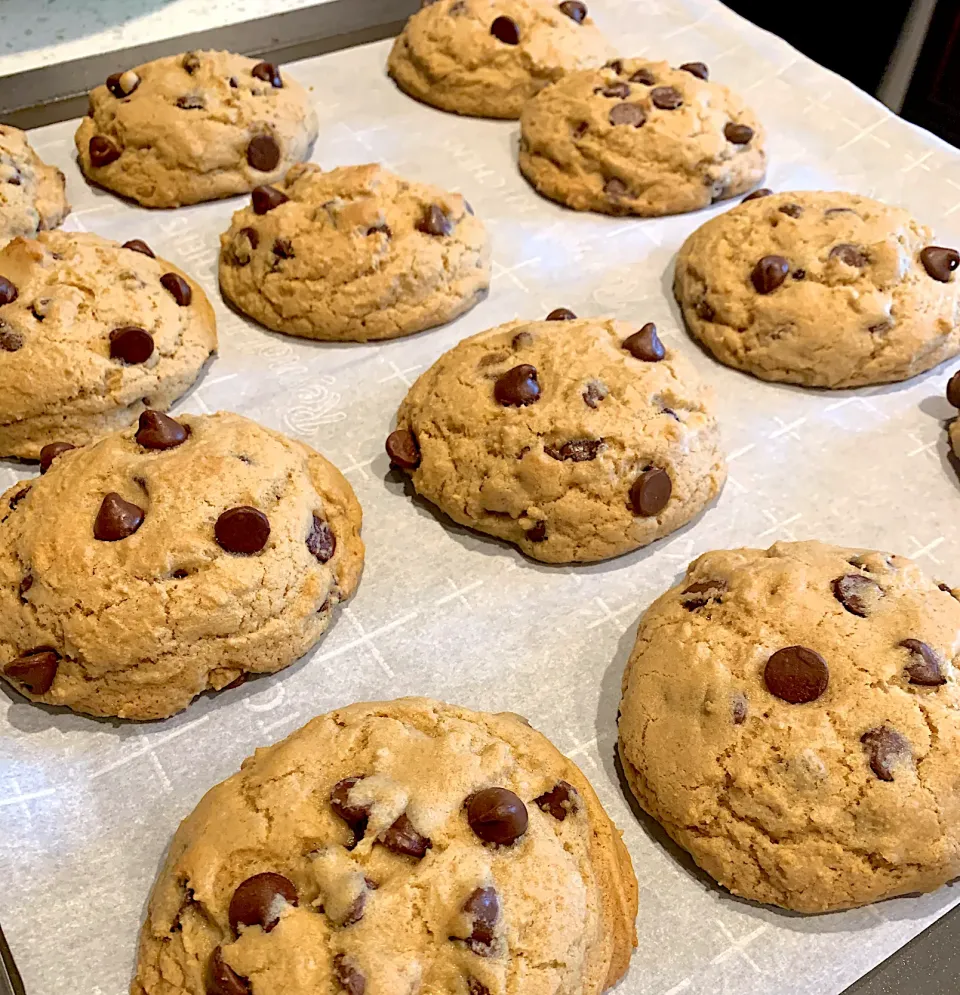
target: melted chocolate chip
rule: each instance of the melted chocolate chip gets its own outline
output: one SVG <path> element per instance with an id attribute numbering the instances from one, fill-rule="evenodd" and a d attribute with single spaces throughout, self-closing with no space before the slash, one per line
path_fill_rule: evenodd
<path id="1" fill-rule="evenodd" d="M 19 351 L 24 346 L 24 339 L 22 334 L 9 328 L 0 327 L 0 351 L 11 352 Z"/>
<path id="2" fill-rule="evenodd" d="M 924 642 L 913 638 L 908 638 L 901 641 L 899 645 L 910 651 L 911 656 L 910 661 L 905 669 L 911 684 L 923 686 L 939 686 L 946 683 L 947 679 L 942 670 L 942 661 L 939 655 L 933 648 Z"/>
<path id="3" fill-rule="evenodd" d="M 779 212 L 784 214 L 794 219 L 800 218 L 804 212 L 803 206 L 793 203 L 789 203 L 778 207 Z"/>
<path id="4" fill-rule="evenodd" d="M 564 0 L 559 5 L 559 10 L 580 25 L 585 20 L 588 15 L 588 11 L 586 5 L 578 0 Z"/>
<path id="5" fill-rule="evenodd" d="M 352 958 L 345 954 L 336 954 L 333 959 L 334 971 L 339 987 L 349 995 L 365 995 L 365 977 L 356 966 Z"/>
<path id="6" fill-rule="evenodd" d="M 475 834 L 484 842 L 502 845 L 509 845 L 521 838 L 526 831 L 528 823 L 528 813 L 523 801 L 513 792 L 501 787 L 489 787 L 474 793 L 466 802 L 468 823 Z"/>
<path id="7" fill-rule="evenodd" d="M 817 699 L 828 689 L 829 671 L 826 661 L 817 652 L 802 646 L 790 646 L 778 650 L 769 658 L 764 671 L 764 681 L 770 693 L 784 701 L 794 704 L 808 703 Z"/>
<path id="8" fill-rule="evenodd" d="M 647 323 L 638 331 L 629 336 L 622 344 L 622 348 L 629 352 L 634 358 L 646 362 L 657 362 L 665 358 L 665 349 L 658 337 L 656 325 L 652 323 Z"/>
<path id="9" fill-rule="evenodd" d="M 10 509 L 13 510 L 26 498 L 29 493 L 31 488 L 27 485 L 16 492 L 9 500 L 8 504 Z"/>
<path id="10" fill-rule="evenodd" d="M 418 832 L 413 825 L 407 815 L 403 812 L 390 827 L 380 834 L 378 841 L 389 850 L 397 854 L 422 859 L 432 846 L 431 840 Z"/>
<path id="11" fill-rule="evenodd" d="M 960 254 L 956 249 L 932 246 L 923 249 L 920 253 L 920 260 L 929 276 L 937 281 L 947 283 L 950 279 L 951 274 L 960 264 Z"/>
<path id="12" fill-rule="evenodd" d="M 781 286 L 790 270 L 790 264 L 784 257 L 777 255 L 769 255 L 760 259 L 755 266 L 751 274 L 751 280 L 757 292 L 764 295 L 771 293 Z"/>
<path id="13" fill-rule="evenodd" d="M 20 656 L 4 667 L 4 675 L 33 695 L 44 695 L 50 690 L 57 673 L 60 657 L 56 651 L 47 647 L 39 647 Z"/>
<path id="14" fill-rule="evenodd" d="M 960 408 L 960 370 L 949 379 L 946 389 L 946 399 L 954 408 Z"/>
<path id="15" fill-rule="evenodd" d="M 496 18 L 493 22 L 490 29 L 490 34 L 506 45 L 517 45 L 520 41 L 520 32 L 517 23 L 509 17 L 501 15 Z"/>
<path id="16" fill-rule="evenodd" d="M 860 268 L 866 266 L 868 262 L 868 258 L 860 248 L 852 244 L 845 243 L 836 245 L 832 248 L 829 254 L 829 258 L 838 260 L 849 267 Z"/>
<path id="17" fill-rule="evenodd" d="M 544 452 L 555 460 L 562 461 L 582 462 L 594 460 L 604 447 L 604 439 L 578 439 L 564 443 L 559 447 L 544 445 Z"/>
<path id="18" fill-rule="evenodd" d="M 198 55 L 194 52 L 186 52 L 181 61 L 181 66 L 189 75 L 193 75 L 200 67 L 201 63 Z"/>
<path id="19" fill-rule="evenodd" d="M 203 96 L 198 94 L 188 94 L 177 97 L 176 106 L 181 109 L 194 110 L 205 109 L 206 102 Z"/>
<path id="20" fill-rule="evenodd" d="M 641 85 L 651 86 L 655 85 L 657 81 L 655 76 L 648 68 L 640 68 L 633 73 L 629 78 L 630 82 L 640 83 Z"/>
<path id="21" fill-rule="evenodd" d="M 600 402 L 608 396 L 608 390 L 604 385 L 597 381 L 590 381 L 586 385 L 582 394 L 585 404 L 592 408 L 597 408 Z"/>
<path id="22" fill-rule="evenodd" d="M 180 423 L 159 411 L 147 410 L 140 415 L 137 431 L 135 437 L 137 443 L 143 448 L 153 450 L 165 450 L 177 447 L 187 440 L 188 430 Z"/>
<path id="23" fill-rule="evenodd" d="M 604 97 L 614 99 L 623 99 L 629 96 L 631 92 L 631 88 L 626 82 L 618 81 L 606 87 L 601 87 L 594 91 L 601 93 Z"/>
<path id="24" fill-rule="evenodd" d="M 546 524 L 544 520 L 539 520 L 533 527 L 525 531 L 524 538 L 530 542 L 537 543 L 545 541 L 547 536 Z"/>
<path id="25" fill-rule="evenodd" d="M 0 306 L 6 305 L 14 302 L 19 296 L 17 287 L 7 278 L 0 276 Z"/>
<path id="26" fill-rule="evenodd" d="M 312 520 L 311 528 L 306 540 L 308 551 L 321 563 L 327 563 L 333 556 L 336 549 L 336 537 L 329 523 L 318 516 L 314 514 Z"/>
<path id="27" fill-rule="evenodd" d="M 651 100 L 655 107 L 666 110 L 671 110 L 678 109 L 683 103 L 683 97 L 679 90 L 671 86 L 661 86 L 653 89 L 650 94 Z"/>
<path id="28" fill-rule="evenodd" d="M 151 335 L 143 329 L 135 326 L 128 326 L 112 330 L 109 337 L 110 345 L 109 351 L 111 358 L 118 360 L 129 365 L 135 365 L 144 363 L 151 357 L 154 351 L 154 341 Z"/>
<path id="29" fill-rule="evenodd" d="M 295 258 L 294 248 L 291 240 L 286 238 L 276 238 L 272 247 L 272 251 L 275 257 L 279 259 L 290 259 Z"/>
<path id="30" fill-rule="evenodd" d="M 773 191 L 769 188 L 761 188 L 756 190 L 744 197 L 741 203 L 763 198 L 772 195 Z"/>
<path id="31" fill-rule="evenodd" d="M 723 594 L 726 590 L 726 583 L 721 580 L 708 580 L 693 583 L 687 586 L 681 594 L 681 602 L 684 608 L 692 612 L 698 610 L 713 601 L 720 601 Z"/>
<path id="32" fill-rule="evenodd" d="M 541 389 L 537 379 L 537 373 L 536 368 L 528 364 L 522 364 L 513 368 L 498 378 L 494 386 L 494 396 L 497 402 L 504 406 L 525 406 L 536 402 L 540 397 Z"/>
<path id="33" fill-rule="evenodd" d="M 367 806 L 351 805 L 349 801 L 349 794 L 352 788 L 363 779 L 359 776 L 352 776 L 341 780 L 335 784 L 330 793 L 330 803 L 335 813 L 349 825 L 354 834 L 355 843 L 363 838 L 370 812 Z"/>
<path id="34" fill-rule="evenodd" d="M 392 464 L 402 469 L 411 470 L 415 469 L 420 465 L 421 455 L 417 441 L 412 432 L 404 429 L 398 429 L 388 436 L 386 442 L 386 450 Z"/>
<path id="35" fill-rule="evenodd" d="M 626 195 L 628 189 L 625 183 L 618 178 L 614 177 L 607 180 L 604 185 L 604 191 L 607 196 L 613 199 L 617 199 Z"/>
<path id="36" fill-rule="evenodd" d="M 533 343 L 533 335 L 529 332 L 524 330 L 514 335 L 511 341 L 512 349 L 519 350 L 527 347 Z M 505 358 L 504 354 L 500 354 L 501 358 Z"/>
<path id="37" fill-rule="evenodd" d="M 182 307 L 189 306 L 192 301 L 192 291 L 190 285 L 183 277 L 176 273 L 171 272 L 163 275 L 160 279 L 160 283 L 171 295 L 177 304 Z"/>
<path id="38" fill-rule="evenodd" d="M 26 604 L 26 600 L 25 596 L 33 586 L 34 580 L 33 575 L 28 573 L 21 580 L 19 584 L 18 591 L 21 602 Z"/>
<path id="39" fill-rule="evenodd" d="M 466 942 L 473 952 L 482 956 L 490 953 L 490 949 L 495 937 L 495 928 L 500 916 L 499 898 L 494 887 L 475 889 L 468 897 L 463 906 L 463 910 L 472 921 L 471 934 L 466 938 Z"/>
<path id="40" fill-rule="evenodd" d="M 207 995 L 251 995 L 252 990 L 247 980 L 236 973 L 223 959 L 221 947 L 217 946 L 213 952 L 210 965 L 210 982 L 207 988 Z"/>
<path id="41" fill-rule="evenodd" d="M 899 765 L 912 759 L 912 751 L 909 743 L 899 732 L 885 725 L 867 731 L 861 738 L 870 767 L 879 779 L 889 782 L 894 781 L 894 769 Z"/>
<path id="42" fill-rule="evenodd" d="M 551 321 L 558 321 L 575 320 L 578 316 L 569 309 L 561 307 L 553 310 L 546 316 L 546 320 Z"/>
<path id="43" fill-rule="evenodd" d="M 112 95 L 118 99 L 122 99 L 133 93 L 138 87 L 141 81 L 138 75 L 132 71 L 123 72 L 115 73 L 107 77 L 105 84 Z"/>
<path id="44" fill-rule="evenodd" d="M 669 475 L 664 469 L 656 467 L 649 467 L 640 474 L 631 487 L 630 492 L 630 505 L 635 515 L 646 517 L 656 516 L 667 504 L 672 492 L 672 483 Z"/>
<path id="45" fill-rule="evenodd" d="M 448 236 L 452 233 L 454 226 L 452 221 L 437 204 L 431 204 L 417 224 L 417 230 L 433 236 Z"/>
<path id="46" fill-rule="evenodd" d="M 219 516 L 215 525 L 215 539 L 222 548 L 229 552 L 244 555 L 252 555 L 262 550 L 268 541 L 271 529 L 267 516 L 257 509 L 249 506 L 239 506 L 226 510 Z"/>
<path id="47" fill-rule="evenodd" d="M 689 62 L 680 65 L 679 69 L 690 73 L 701 80 L 707 81 L 709 78 L 709 70 L 706 64 L 702 62 Z"/>
<path id="48" fill-rule="evenodd" d="M 746 145 L 751 141 L 754 135 L 754 130 L 750 127 L 741 123 L 728 122 L 724 128 L 724 136 L 731 144 L 740 145 Z"/>
<path id="49" fill-rule="evenodd" d="M 155 254 L 145 241 L 138 239 L 133 239 L 123 243 L 122 248 L 137 252 L 151 258 L 155 258 Z"/>
<path id="50" fill-rule="evenodd" d="M 64 442 L 54 442 L 46 445 L 41 449 L 39 458 L 41 475 L 46 473 L 50 468 L 55 459 L 63 453 L 76 448 L 74 445 Z"/>
<path id="51" fill-rule="evenodd" d="M 122 540 L 134 534 L 143 524 L 145 514 L 142 508 L 124 499 L 117 492 L 110 492 L 103 499 L 94 523 L 93 532 L 95 540 L 112 542 Z"/>
<path id="52" fill-rule="evenodd" d="M 111 164 L 121 156 L 121 150 L 115 143 L 105 136 L 95 135 L 89 141 L 88 149 L 91 165 L 98 168 Z"/>
<path id="53" fill-rule="evenodd" d="M 252 204 L 255 214 L 263 215 L 290 200 L 285 194 L 273 186 L 267 185 L 261 185 L 252 190 Z"/>
<path id="54" fill-rule="evenodd" d="M 257 64 L 252 68 L 251 72 L 254 77 L 269 83 L 275 88 L 283 88 L 283 83 L 279 69 L 276 65 L 265 61 Z"/>
<path id="55" fill-rule="evenodd" d="M 253 137 L 248 144 L 247 153 L 247 161 L 252 168 L 261 172 L 270 172 L 276 168 L 280 160 L 280 149 L 273 135 L 264 134 Z"/>
<path id="56" fill-rule="evenodd" d="M 579 806 L 579 795 L 575 788 L 566 781 L 560 780 L 553 788 L 533 800 L 542 811 L 546 812 L 559 821 L 564 821 L 567 815 L 576 813 Z"/>
<path id="57" fill-rule="evenodd" d="M 616 105 L 612 108 L 608 116 L 610 124 L 614 126 L 623 125 L 639 128 L 646 122 L 646 114 L 640 104 L 624 102 Z"/>
<path id="58" fill-rule="evenodd" d="M 604 67 L 610 69 L 618 75 L 622 74 L 624 70 L 623 62 L 619 59 L 615 59 L 607 62 Z"/>
<path id="59" fill-rule="evenodd" d="M 296 887 L 285 877 L 275 872 L 263 872 L 255 875 L 247 879 L 238 886 L 230 902 L 228 913 L 230 925 L 235 933 L 239 933 L 239 926 L 261 926 L 266 933 L 271 932 L 280 921 L 280 913 L 284 905 L 298 906 L 298 897 Z"/>
<path id="60" fill-rule="evenodd" d="M 847 611 L 860 617 L 866 617 L 872 604 L 884 593 L 876 582 L 860 574 L 848 574 L 835 579 L 832 583 L 833 592 L 835 597 L 844 607 Z"/>

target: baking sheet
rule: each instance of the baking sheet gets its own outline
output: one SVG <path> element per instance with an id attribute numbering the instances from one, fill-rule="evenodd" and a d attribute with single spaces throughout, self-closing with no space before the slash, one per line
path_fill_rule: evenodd
<path id="1" fill-rule="evenodd" d="M 180 410 L 233 409 L 312 444 L 342 467 L 363 505 L 368 556 L 360 590 L 310 657 L 285 672 L 200 701 L 176 718 L 146 726 L 96 720 L 32 706 L 5 689 L 0 695 L 0 918 L 31 995 L 119 995 L 127 991 L 146 897 L 171 834 L 208 787 L 233 772 L 254 748 L 283 737 L 312 716 L 351 701 L 424 693 L 480 709 L 519 711 L 581 765 L 625 835 L 640 882 L 639 947 L 621 991 L 630 995 L 835 995 L 956 903 L 958 888 L 841 914 L 804 918 L 736 900 L 711 884 L 629 808 L 614 767 L 615 722 L 620 678 L 640 613 L 703 550 L 805 537 L 896 550 L 957 585 L 959 480 L 946 459 L 944 367 L 902 385 L 831 393 L 761 383 L 711 362 L 680 330 L 670 291 L 673 256 L 685 236 L 719 209 L 659 220 L 616 219 L 571 213 L 536 196 L 515 170 L 517 123 L 463 119 L 421 106 L 395 90 L 383 70 L 389 43 L 379 43 L 288 67 L 313 90 L 322 126 L 313 158 L 325 167 L 378 160 L 402 174 L 464 192 L 493 233 L 495 272 L 489 299 L 449 327 L 379 346 L 314 344 L 265 332 L 224 308 L 215 289 L 218 240 L 239 200 L 150 213 L 86 187 L 73 161 L 72 122 L 33 133 L 37 150 L 67 172 L 74 225 L 121 240 L 138 237 L 201 281 L 218 308 L 220 356 Z M 577 567 L 539 566 L 505 545 L 454 526 L 406 496 L 382 449 L 396 408 L 415 376 L 460 338 L 515 317 L 539 317 L 558 306 L 657 324 L 668 347 L 683 350 L 716 389 L 731 474 L 721 498 L 702 517 L 663 542 L 611 562 Z M 628 54 L 708 62 L 713 77 L 744 92 L 769 127 L 771 188 L 845 188 L 903 204 L 937 229 L 939 244 L 960 245 L 960 153 L 890 114 L 871 99 L 711 0 L 591 0 L 592 13 Z M 0 487 L 32 474 L 13 464 L 0 464 Z"/>

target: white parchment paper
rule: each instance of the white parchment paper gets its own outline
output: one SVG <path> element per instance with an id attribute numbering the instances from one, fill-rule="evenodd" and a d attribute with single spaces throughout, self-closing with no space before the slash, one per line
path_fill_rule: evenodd
<path id="1" fill-rule="evenodd" d="M 640 883 L 639 947 L 621 991 L 634 995 L 834 995 L 946 911 L 960 898 L 957 888 L 842 914 L 803 918 L 736 900 L 707 881 L 628 807 L 613 763 L 619 682 L 640 613 L 694 556 L 705 550 L 807 537 L 888 549 L 917 558 L 932 574 L 959 583 L 958 479 L 946 459 L 944 368 L 894 386 L 832 393 L 764 384 L 712 362 L 681 331 L 669 290 L 675 253 L 685 236 L 718 210 L 654 221 L 575 214 L 539 198 L 516 171 L 517 123 L 463 119 L 421 106 L 397 91 L 384 73 L 386 42 L 289 66 L 312 90 L 322 122 L 314 158 L 325 167 L 378 160 L 401 174 L 462 191 L 491 228 L 495 276 L 488 300 L 451 326 L 383 345 L 320 345 L 265 332 L 222 306 L 215 283 L 218 239 L 239 201 L 149 213 L 85 186 L 73 160 L 73 122 L 35 132 L 38 151 L 67 172 L 74 225 L 122 240 L 138 236 L 199 279 L 218 308 L 220 356 L 180 410 L 233 409 L 313 444 L 342 468 L 363 503 L 368 559 L 359 591 L 312 654 L 288 671 L 200 701 L 172 720 L 145 725 L 95 720 L 36 707 L 5 690 L 0 697 L 0 918 L 31 995 L 123 995 L 130 980 L 145 901 L 171 834 L 207 788 L 231 773 L 254 748 L 283 737 L 314 715 L 351 701 L 423 693 L 481 709 L 520 711 L 581 765 L 625 835 Z M 699 520 L 655 546 L 604 564 L 557 568 L 528 561 L 512 548 L 451 525 L 408 498 L 390 472 L 382 446 L 397 406 L 416 375 L 460 338 L 517 316 L 540 317 L 556 306 L 657 324 L 670 347 L 685 352 L 717 391 L 731 474 L 721 498 Z M 905 205 L 937 230 L 939 244 L 960 245 L 960 152 L 892 116 L 884 107 L 711 0 L 590 0 L 595 17 L 629 54 L 708 62 L 713 77 L 742 91 L 769 128 L 769 187 L 847 189 Z M 9 463 L 0 467 L 0 487 L 32 474 Z"/>

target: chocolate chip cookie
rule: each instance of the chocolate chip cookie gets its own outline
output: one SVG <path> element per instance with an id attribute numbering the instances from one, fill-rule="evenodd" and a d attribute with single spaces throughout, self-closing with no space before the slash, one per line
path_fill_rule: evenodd
<path id="1" fill-rule="evenodd" d="M 572 208 L 618 215 L 665 215 L 695 210 L 751 189 L 765 175 L 765 132 L 753 111 L 727 87 L 709 80 L 709 69 L 702 63 L 691 63 L 675 70 L 668 63 L 637 59 L 615 59 L 602 68 L 569 73 L 525 104 L 521 115 L 520 170 L 540 193 Z"/>
<path id="2" fill-rule="evenodd" d="M 706 553 L 691 564 L 682 582 L 657 600 L 644 614 L 624 677 L 618 745 L 627 779 L 639 803 L 711 876 L 739 896 L 804 912 L 823 912 L 935 889 L 960 874 L 960 789 L 956 760 L 960 746 L 960 696 L 956 655 L 960 640 L 960 591 L 929 579 L 915 563 L 903 557 L 809 541 Z"/>
<path id="3" fill-rule="evenodd" d="M 532 558 L 548 562 L 595 561 L 631 551 L 672 532 L 693 518 L 718 494 L 726 475 L 711 393 L 677 351 L 665 349 L 652 322 L 639 327 L 610 319 L 579 319 L 562 307 L 544 321 L 513 321 L 459 342 L 419 378 L 405 398 L 385 447 L 393 464 L 408 473 L 415 489 L 457 522 L 511 542 Z"/>
<path id="4" fill-rule="evenodd" d="M 388 71 L 403 91 L 424 102 L 454 113 L 493 118 L 518 118 L 524 102 L 565 72 L 598 66 L 615 53 L 594 23 L 585 3 L 574 0 L 422 0 L 421 9 L 411 17 L 395 42 L 388 59 Z"/>
<path id="5" fill-rule="evenodd" d="M 249 673 L 270 673 L 286 667 L 311 648 L 328 626 L 335 605 L 353 593 L 362 567 L 361 510 L 349 485 L 336 468 L 314 450 L 234 414 L 168 416 L 149 409 L 141 414 L 138 425 L 85 448 L 47 448 L 43 476 L 16 485 L 0 497 L 0 675 L 30 699 L 91 714 L 143 720 L 167 717 L 186 707 L 197 694 L 241 681 Z"/>
<path id="6" fill-rule="evenodd" d="M 90 93 L 90 109 L 74 136 L 81 170 L 90 181 L 149 207 L 173 207 L 245 193 L 258 185 L 279 180 L 293 164 L 307 158 L 318 129 L 317 117 L 306 91 L 278 66 L 224 51 L 198 51 L 156 60 L 112 76 Z"/>
<path id="7" fill-rule="evenodd" d="M 24 132 L 12 127 L 0 124 L 0 249 L 16 236 L 35 236 L 38 232 L 58 227 L 70 210 L 65 191 L 65 178 L 62 171 L 43 162 L 30 145 Z"/>
<path id="8" fill-rule="evenodd" d="M 703 225 L 686 240 L 677 258 L 674 291 L 691 333 L 721 362 L 767 380 L 830 388 L 851 387 L 909 379 L 960 352 L 960 281 L 956 272 L 960 257 L 956 249 L 937 245 L 932 232 L 904 211 L 855 194 L 808 191 L 774 194 L 751 199 Z"/>
<path id="9" fill-rule="evenodd" d="M 230 229 L 221 236 L 220 281 L 224 295 L 242 311 L 270 329 L 313 339 L 362 341 L 398 337 L 442 324 L 472 308 L 487 289 L 490 277 L 490 247 L 486 230 L 463 197 L 430 185 L 405 180 L 373 164 L 338 168 L 325 172 L 312 163 L 293 166 L 282 183 L 255 188 L 251 205 L 235 213 Z"/>
<path id="10" fill-rule="evenodd" d="M 133 995 L 206 995 L 439 992 L 455 995 L 598 994 L 623 977 L 636 939 L 637 886 L 628 853 L 587 779 L 543 736 L 514 714 L 484 714 L 420 697 L 348 706 L 314 719 L 285 740 L 246 759 L 240 771 L 209 791 L 179 828 L 154 889 L 143 929 Z"/>
<path id="11" fill-rule="evenodd" d="M 214 311 L 200 287 L 173 265 L 157 257 L 142 239 L 119 244 L 90 233 L 42 232 L 34 239 L 17 238 L 0 252 L 0 455 L 37 460 L 46 444 L 60 441 L 80 446 L 133 423 L 147 407 L 165 410 L 194 383 L 217 344 Z"/>

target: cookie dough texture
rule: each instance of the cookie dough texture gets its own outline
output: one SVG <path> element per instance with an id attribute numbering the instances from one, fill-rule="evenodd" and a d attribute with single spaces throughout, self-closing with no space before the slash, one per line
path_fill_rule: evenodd
<path id="1" fill-rule="evenodd" d="M 388 72 L 406 93 L 426 103 L 456 113 L 483 117 L 517 119 L 525 102 L 565 72 L 599 66 L 615 52 L 588 15 L 581 23 L 561 10 L 553 0 L 433 0 L 412 16 L 395 42 L 388 60 Z M 495 20 L 504 25 L 503 40 L 493 33 Z M 515 36 L 507 22 L 516 28 Z"/>
<path id="2" fill-rule="evenodd" d="M 541 194 L 575 209 L 618 215 L 667 215 L 701 209 L 718 200 L 746 192 L 763 178 L 766 161 L 764 129 L 751 109 L 728 88 L 662 62 L 620 58 L 602 68 L 569 73 L 526 104 L 521 115 L 520 170 Z"/>
<path id="3" fill-rule="evenodd" d="M 420 697 L 347 706 L 315 719 L 277 745 L 257 751 L 234 776 L 210 790 L 178 830 L 150 900 L 132 995 L 204 995 L 214 950 L 237 976 L 248 979 L 255 995 L 314 995 L 344 991 L 402 995 L 413 991 L 497 995 L 595 995 L 623 976 L 635 941 L 636 882 L 627 851 L 586 778 L 541 735 L 514 714 L 484 714 Z M 507 787 L 525 802 L 529 818 L 526 834 L 510 845 L 483 844 L 469 826 L 463 804 L 470 794 L 491 786 Z M 298 905 L 278 903 L 279 923 L 267 933 L 257 924 L 232 931 L 227 914 L 236 888 L 250 876 L 267 872 L 284 875 L 297 891 Z M 499 911 L 490 944 L 474 947 L 457 938 L 471 935 L 464 902 L 478 888 L 495 889 Z M 363 777 L 351 795 L 372 808 L 365 834 L 353 850 L 351 830 L 330 806 L 331 789 L 344 778 Z M 421 859 L 400 855 L 378 842 L 379 834 L 403 813 L 432 844 Z M 533 801 L 563 781 L 571 788 L 573 803 L 561 821 Z M 361 917 L 349 925 L 337 925 L 358 895 Z M 346 976 L 362 979 L 351 987 L 340 980 Z"/>
<path id="4" fill-rule="evenodd" d="M 960 698 L 955 657 L 960 647 L 960 603 L 906 558 L 809 542 L 707 553 L 691 564 L 682 583 L 659 598 L 644 614 L 623 680 L 619 749 L 629 784 L 638 801 L 711 876 L 739 896 L 804 912 L 817 912 L 861 905 L 898 895 L 932 890 L 960 874 L 960 780 L 956 760 L 960 742 Z M 817 700 L 795 705 L 772 694 L 764 682 L 767 661 L 775 651 L 798 644 L 819 653 L 829 668 L 829 685 Z M 936 655 L 943 684 L 915 683 L 924 659 L 901 643 L 920 639 Z M 847 608 L 835 592 L 835 580 L 854 575 L 846 584 Z M 887 755 L 875 751 L 884 740 L 890 746 Z"/>
<path id="5" fill-rule="evenodd" d="M 272 330 L 314 339 L 362 341 L 402 336 L 448 322 L 476 305 L 490 281 L 490 245 L 486 230 L 462 196 L 430 185 L 404 180 L 374 164 L 338 168 L 325 172 L 313 164 L 296 165 L 267 195 L 280 203 L 259 215 L 253 205 L 236 212 L 229 230 L 221 236 L 220 282 L 225 296 L 245 313 Z"/>
<path id="6" fill-rule="evenodd" d="M 17 291 L 15 299 L 0 306 L 0 455 L 36 459 L 45 444 L 60 441 L 80 446 L 135 423 L 146 407 L 165 410 L 194 383 L 217 344 L 214 312 L 202 289 L 177 267 L 91 233 L 41 232 L 36 239 L 17 238 L 0 252 L 0 276 Z M 133 326 L 148 332 L 155 346 L 146 362 L 128 363 L 111 356 L 111 332 Z M 160 280 L 169 273 L 178 276 L 189 288 L 191 303 L 181 306 Z"/>
<path id="7" fill-rule="evenodd" d="M 66 198 L 64 174 L 58 169 L 43 162 L 30 145 L 24 132 L 12 127 L 0 124 L 0 249 L 17 236 L 35 236 L 38 232 L 58 227 L 69 212 L 69 205 Z"/>
<path id="8" fill-rule="evenodd" d="M 277 70 L 274 87 L 269 70 L 253 69 L 266 63 L 224 51 L 199 51 L 157 59 L 122 74 L 112 88 L 102 84 L 91 91 L 89 115 L 82 120 L 75 137 L 80 167 L 90 181 L 149 207 L 174 207 L 222 198 L 250 191 L 254 186 L 279 180 L 293 164 L 307 158 L 319 127 L 308 93 L 285 71 Z M 106 139 L 120 154 L 99 166 L 91 156 L 91 141 Z"/>
<path id="9" fill-rule="evenodd" d="M 720 362 L 767 380 L 830 388 L 852 387 L 908 379 L 955 355 L 960 349 L 960 281 L 954 273 L 946 283 L 932 278 L 921 263 L 920 252 L 934 242 L 932 232 L 901 209 L 850 193 L 810 191 L 776 194 L 749 201 L 702 225 L 682 246 L 676 264 L 674 290 L 690 331 Z M 754 268 L 767 256 L 781 257 L 790 269 L 782 283 L 764 294 L 753 283 Z"/>
<path id="10" fill-rule="evenodd" d="M 187 440 L 163 452 L 138 445 L 133 430 L 115 434 L 95 445 L 62 454 L 42 477 L 16 485 L 0 497 L 0 671 L 18 657 L 44 646 L 60 657 L 50 691 L 29 698 L 91 714 L 136 719 L 160 719 L 183 709 L 200 692 L 224 687 L 247 673 L 270 673 L 286 667 L 309 649 L 328 626 L 334 606 L 353 592 L 362 567 L 361 512 L 351 488 L 336 468 L 313 450 L 232 413 L 209 416 L 177 415 L 177 421 L 188 430 Z M 270 531 L 266 547 L 251 556 L 227 552 L 215 540 L 215 524 L 224 510 L 240 506 L 254 507 L 268 516 Z M 143 525 L 120 541 L 96 540 L 93 527 L 104 496 L 112 491 L 143 510 Z M 323 563 L 307 547 L 315 516 L 328 525 L 337 543 L 332 557 Z"/>
<path id="11" fill-rule="evenodd" d="M 594 561 L 622 554 L 668 534 L 695 517 L 718 493 L 727 474 L 710 389 L 701 383 L 687 362 L 672 348 L 660 362 L 638 361 L 621 346 L 637 328 L 613 319 L 582 319 L 563 321 L 513 321 L 460 342 L 418 378 L 399 409 L 396 428 L 412 432 L 419 448 L 420 464 L 409 472 L 414 488 L 457 522 L 516 544 L 526 555 L 548 562 Z M 668 473 L 672 487 L 668 503 L 654 515 L 640 516 L 631 506 L 631 490 L 639 476 L 653 466 Z M 541 392 L 537 401 L 523 406 L 504 405 L 494 396 L 498 379 L 521 364 L 534 367 Z"/>

